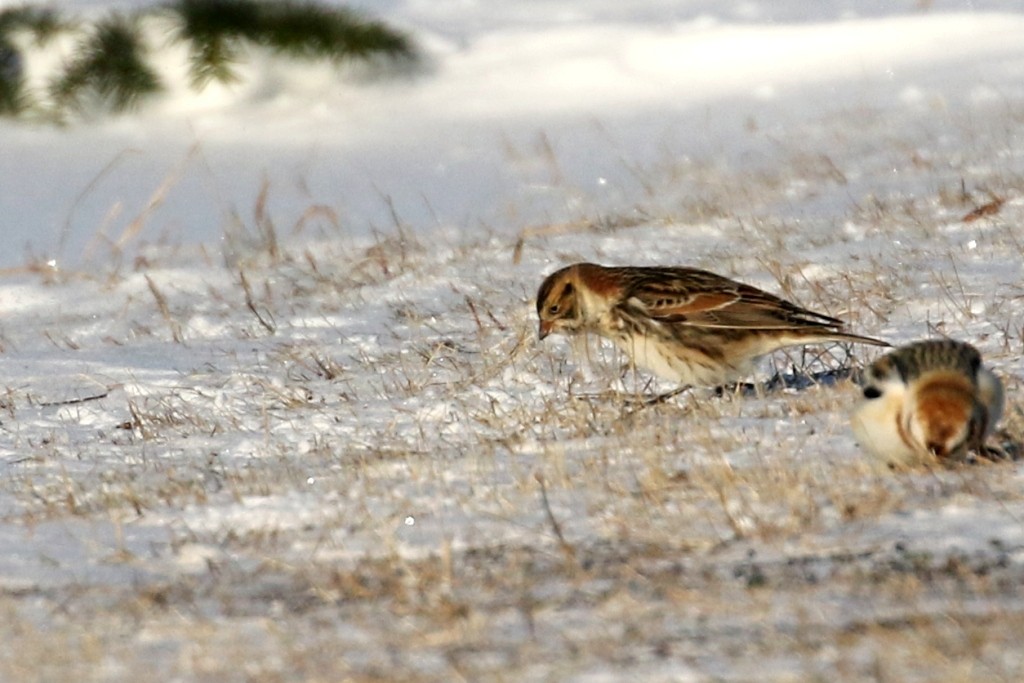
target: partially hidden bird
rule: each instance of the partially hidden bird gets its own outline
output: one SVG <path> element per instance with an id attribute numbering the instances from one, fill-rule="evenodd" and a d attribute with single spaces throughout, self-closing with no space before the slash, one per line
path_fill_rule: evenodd
<path id="1" fill-rule="evenodd" d="M 866 371 L 863 382 L 863 399 L 853 414 L 852 425 L 856 439 L 868 453 L 890 467 L 902 468 L 937 462 L 955 462 L 967 459 L 972 453 L 986 458 L 989 452 L 984 443 L 1003 413 L 1004 395 L 1002 381 L 984 365 L 979 350 L 968 344 L 947 338 L 915 342 L 898 348 L 876 360 Z"/>

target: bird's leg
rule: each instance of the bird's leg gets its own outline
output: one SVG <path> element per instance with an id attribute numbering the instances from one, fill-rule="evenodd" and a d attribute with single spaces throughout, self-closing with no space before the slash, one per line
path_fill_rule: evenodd
<path id="1" fill-rule="evenodd" d="M 731 394 L 734 397 L 741 397 L 745 396 L 762 397 L 765 390 L 770 388 L 762 385 L 748 382 L 739 382 L 735 383 L 716 386 L 714 389 L 714 395 L 720 398 Z"/>
<path id="2" fill-rule="evenodd" d="M 975 449 L 978 457 L 987 461 L 997 462 L 1021 460 L 1024 455 L 1024 444 L 1004 429 L 1000 429 L 993 435 L 999 440 L 995 445 L 982 443 Z"/>
<path id="3" fill-rule="evenodd" d="M 681 394 L 691 389 L 693 385 L 684 385 L 677 388 L 657 395 L 653 397 L 643 400 L 640 405 L 643 407 L 661 404 L 676 396 Z"/>
<path id="4" fill-rule="evenodd" d="M 685 385 L 678 388 L 651 397 L 635 394 L 630 394 L 612 391 L 601 393 L 577 394 L 572 396 L 572 399 L 590 401 L 598 400 L 602 401 L 610 399 L 620 399 L 630 414 L 645 408 L 665 403 L 669 400 L 691 389 L 692 385 Z"/>

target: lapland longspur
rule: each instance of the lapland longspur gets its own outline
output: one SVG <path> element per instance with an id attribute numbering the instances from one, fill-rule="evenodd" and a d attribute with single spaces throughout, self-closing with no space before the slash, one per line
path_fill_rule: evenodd
<path id="1" fill-rule="evenodd" d="M 983 365 L 979 352 L 971 345 L 951 340 L 928 340 L 903 346 L 878 359 L 867 369 L 863 386 L 863 401 L 853 415 L 852 424 L 856 439 L 868 452 L 888 465 L 903 467 L 939 461 L 962 460 L 970 450 L 985 456 L 984 442 L 1002 415 L 1004 398 L 1001 381 Z"/>
<path id="2" fill-rule="evenodd" d="M 737 380 L 752 371 L 754 359 L 783 347 L 829 341 L 852 342 L 888 346 L 887 342 L 843 331 L 842 321 L 801 307 L 756 288 L 707 271 L 684 267 L 610 267 L 580 262 L 549 274 L 539 289 L 536 302 L 541 340 L 553 333 L 575 334 L 592 332 L 611 340 L 638 365 L 661 377 L 687 385 L 715 386 Z"/>

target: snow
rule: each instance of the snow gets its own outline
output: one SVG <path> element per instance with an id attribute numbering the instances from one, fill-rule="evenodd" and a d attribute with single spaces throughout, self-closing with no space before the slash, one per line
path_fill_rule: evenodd
<path id="1" fill-rule="evenodd" d="M 735 680 L 866 679 L 1020 679 L 1024 544 L 1022 470 L 1016 463 L 898 474 L 876 471 L 857 448 L 848 425 L 858 388 L 844 379 L 764 392 L 696 390 L 660 406 L 638 407 L 638 394 L 673 388 L 625 370 L 613 348 L 552 338 L 537 344 L 533 296 L 544 275 L 571 261 L 686 264 L 718 271 L 848 320 L 855 331 L 901 343 L 942 333 L 976 344 L 1007 386 L 1006 438 L 1019 436 L 1022 332 L 1021 200 L 1024 13 L 1012 2 L 630 2 L 391 0 L 357 4 L 412 32 L 426 55 L 419 70 L 380 74 L 284 62 L 254 53 L 243 84 L 196 95 L 185 88 L 180 50 L 160 48 L 171 91 L 132 115 L 49 126 L 0 120 L 0 222 L 9 245 L 0 256 L 0 586 L 8 653 L 0 656 L 1 680 Z M 834 347 L 822 355 L 779 354 L 773 367 L 830 368 L 847 358 Z M 98 0 L 63 5 L 89 12 L 135 5 Z M 964 216 L 996 198 L 1005 200 L 996 213 L 968 222 Z M 855 348 L 857 363 L 878 351 Z"/>

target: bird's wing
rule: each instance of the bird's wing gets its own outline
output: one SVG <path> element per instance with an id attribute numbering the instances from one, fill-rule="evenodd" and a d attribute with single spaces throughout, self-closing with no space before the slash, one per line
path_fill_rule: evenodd
<path id="1" fill-rule="evenodd" d="M 807 310 L 761 290 L 705 271 L 688 271 L 669 278 L 667 273 L 635 282 L 624 298 L 624 304 L 660 322 L 704 327 L 758 329 L 792 329 L 804 327 L 838 327 L 841 323 L 836 319 Z"/>

